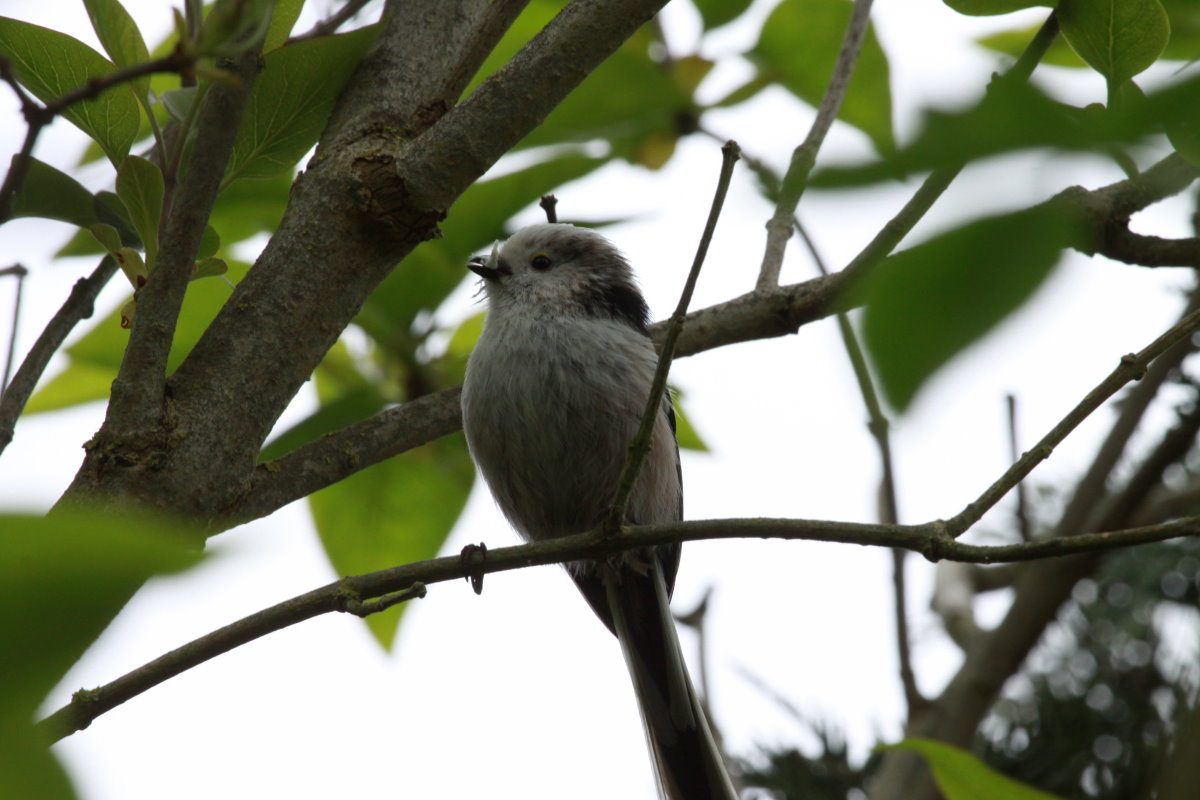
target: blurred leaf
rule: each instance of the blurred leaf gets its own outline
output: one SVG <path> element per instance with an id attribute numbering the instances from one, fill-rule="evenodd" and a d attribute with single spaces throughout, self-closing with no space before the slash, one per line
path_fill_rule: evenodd
<path id="1" fill-rule="evenodd" d="M 675 150 L 678 137 L 673 134 L 663 133 L 653 133 L 637 144 L 630 161 L 651 170 L 657 170 L 663 167 L 669 161 Z"/>
<path id="2" fill-rule="evenodd" d="M 300 158 L 316 143 L 341 89 L 381 29 L 378 24 L 347 33 L 309 40 L 275 50 L 265 56 L 263 70 L 253 86 L 224 179 L 225 187 L 240 178 L 270 178 L 289 172 Z"/>
<path id="3" fill-rule="evenodd" d="M 46 746 L 42 733 L 34 729 L 31 721 L 26 719 L 13 719 L 0 715 L 0 741 L 4 741 L 4 747 L 0 747 L 0 797 L 11 798 L 51 798 L 55 800 L 74 800 L 78 797 L 61 765 Z"/>
<path id="4" fill-rule="evenodd" d="M 997 52 L 1017 58 L 1026 50 L 1041 26 L 1017 28 L 992 34 L 975 39 L 979 45 Z M 1070 68 L 1087 68 L 1088 66 L 1061 36 L 1056 36 L 1039 63 L 1047 65 Z"/>
<path id="5" fill-rule="evenodd" d="M 124 68 L 149 61 L 149 54 L 144 40 L 135 22 L 118 0 L 83 0 L 94 30 L 103 47 L 117 67 Z M 148 96 L 150 85 L 150 76 L 144 76 L 131 82 L 138 96 L 144 101 Z"/>
<path id="6" fill-rule="evenodd" d="M 116 179 L 116 191 L 129 215 L 130 220 L 145 245 L 147 269 L 152 272 L 157 262 L 159 227 L 161 216 L 164 191 L 163 177 L 158 167 L 146 159 L 131 155 L 126 158 L 118 171 Z"/>
<path id="7" fill-rule="evenodd" d="M 705 32 L 726 24 L 741 15 L 751 5 L 751 0 L 692 0 L 700 14 Z"/>
<path id="8" fill-rule="evenodd" d="M 672 388 L 673 399 L 676 421 L 676 438 L 680 449 L 690 450 L 698 452 L 711 452 L 709 448 L 691 423 L 689 417 L 684 408 L 685 404 L 683 394 L 676 389 Z"/>
<path id="9" fill-rule="evenodd" d="M 292 181 L 291 174 L 283 174 L 273 179 L 239 181 L 226 188 L 219 196 L 210 221 L 214 229 L 219 232 L 224 248 L 260 233 L 274 231 L 283 215 Z"/>
<path id="10" fill-rule="evenodd" d="M 199 88 L 198 86 L 189 86 L 162 92 L 159 96 L 162 106 L 173 119 L 180 122 L 185 121 L 192 107 L 196 100 Z"/>
<path id="11" fill-rule="evenodd" d="M 1039 208 L 975 221 L 890 257 L 852 290 L 865 307 L 863 318 L 864 342 L 888 400 L 899 412 L 906 409 L 921 386 L 943 365 L 1021 306 L 1041 285 L 1059 261 L 1060 251 L 1076 233 L 1066 216 L 1056 210 Z"/>
<path id="12" fill-rule="evenodd" d="M 1192 61 L 1200 57 L 1200 4 L 1193 0 L 1162 0 L 1162 4 L 1166 11 L 1170 22 L 1171 36 L 1168 44 L 1160 58 L 1174 60 Z"/>
<path id="13" fill-rule="evenodd" d="M 194 281 L 208 277 L 213 277 L 223 275 L 228 271 L 228 265 L 223 259 L 212 257 L 207 257 L 201 259 L 195 263 L 190 280 Z"/>
<path id="14" fill-rule="evenodd" d="M 263 47 L 263 53 L 267 53 L 283 45 L 289 37 L 292 30 L 304 6 L 304 0 L 275 0 L 274 7 Z"/>
<path id="15" fill-rule="evenodd" d="M 352 575 L 435 557 L 458 518 L 473 483 L 475 472 L 462 436 L 457 434 L 404 453 L 367 468 L 308 497 L 313 518 L 333 569 L 340 575 Z M 355 370 L 343 349 L 335 348 L 315 373 L 318 394 L 322 396 L 323 409 L 278 438 L 262 455 L 268 459 L 316 436 L 375 413 L 382 404 L 377 393 L 372 395 L 369 381 Z M 383 647 L 390 650 L 403 609 L 403 605 L 366 618 L 369 627 Z"/>
<path id="16" fill-rule="evenodd" d="M 814 107 L 819 105 L 824 94 L 849 20 L 852 4 L 847 0 L 808 0 L 804 3 L 784 2 L 777 6 L 763 25 L 759 40 L 748 56 L 763 72 L 779 81 L 791 92 Z M 885 153 L 894 148 L 888 62 L 873 29 L 869 26 L 838 117 L 866 133 L 878 151 Z"/>
<path id="17" fill-rule="evenodd" d="M 959 13 L 971 16 L 988 16 L 1005 14 L 1026 8 L 1040 6 L 1053 7 L 1053 0 L 944 0 L 945 4 Z"/>
<path id="18" fill-rule="evenodd" d="M 665 65 L 651 57 L 651 49 L 657 44 L 651 31 L 643 27 L 596 69 L 547 116 L 546 120 L 518 144 L 519 148 L 602 140 L 609 143 L 612 155 L 633 160 L 633 155 L 642 141 L 653 134 L 677 136 L 680 116 L 695 113 L 689 92 L 682 91 Z M 468 95 L 483 79 L 499 70 L 561 10 L 562 3 L 551 0 L 532 0 L 489 56 L 464 94 Z"/>
<path id="19" fill-rule="evenodd" d="M 120 326 L 121 311 L 119 307 L 97 322 L 82 338 L 64 349 L 69 360 L 66 368 L 37 391 L 26 407 L 26 414 L 55 410 L 108 397 L 112 382 L 116 376 L 129 335 Z M 173 371 L 193 347 L 230 295 L 232 290 L 222 281 L 189 282 L 168 361 L 168 370 Z M 229 261 L 231 281 L 238 282 L 249 268 L 247 264 Z"/>
<path id="20" fill-rule="evenodd" d="M 145 580 L 155 573 L 175 572 L 197 563 L 200 557 L 181 524 L 130 517 L 119 517 L 88 509 L 84 511 L 59 510 L 47 517 L 12 515 L 0 517 L 0 640 L 5 644 L 0 650 L 0 705 L 6 717 L 13 710 L 30 719 L 43 699 L 90 645 Z"/>
<path id="21" fill-rule="evenodd" d="M 969 752 L 945 743 L 927 739 L 911 738 L 896 744 L 884 746 L 880 750 L 910 750 L 924 756 L 928 761 L 938 787 L 948 800 L 1062 800 L 1057 797 L 1011 779 L 991 769 Z"/>
<path id="22" fill-rule="evenodd" d="M 999 153 L 1035 147 L 1087 150 L 1102 148 L 1112 143 L 1133 142 L 1162 130 L 1164 126 L 1192 124 L 1200 117 L 1200 77 L 1150 93 L 1142 102 L 1123 104 L 1117 111 L 1094 105 L 1082 110 L 1058 104 L 1029 84 L 994 81 L 982 103 L 961 113 L 927 112 L 919 135 L 913 143 L 893 156 L 869 164 L 819 170 L 809 184 L 816 187 L 854 186 L 903 177 L 910 174 L 963 163 Z"/>
<path id="23" fill-rule="evenodd" d="M 18 20 L 0 17 L 0 53 L 11 62 L 15 76 L 31 93 L 43 102 L 49 102 L 86 84 L 90 79 L 114 72 L 114 65 L 87 45 L 65 34 Z M 76 103 L 64 110 L 62 115 L 98 142 L 114 165 L 118 165 L 128 152 L 137 132 L 139 115 L 137 103 L 130 88 L 122 85 L 111 88 L 96 98 Z"/>
<path id="24" fill-rule="evenodd" d="M 115 255 L 122 247 L 120 236 L 116 228 L 110 225 L 102 223 L 97 223 L 88 227 L 88 231 L 94 238 L 96 242 L 110 254 Z"/>
<path id="25" fill-rule="evenodd" d="M 702 81 L 711 71 L 715 64 L 711 60 L 695 55 L 688 55 L 673 60 L 670 65 L 670 75 L 678 88 L 689 95 L 693 93 Z"/>
<path id="26" fill-rule="evenodd" d="M 356 323 L 385 348 L 394 348 L 397 341 L 405 341 L 418 311 L 436 308 L 449 293 L 470 275 L 465 268 L 466 261 L 473 253 L 505 235 L 504 222 L 536 199 L 567 182 L 582 177 L 608 161 L 604 158 L 593 158 L 571 154 L 535 164 L 517 172 L 474 184 L 463 193 L 450 209 L 447 219 L 441 224 L 444 237 L 424 242 L 399 264 L 374 292 L 356 318 Z"/>
<path id="27" fill-rule="evenodd" d="M 203 260 L 215 255 L 219 251 L 221 243 L 221 238 L 215 229 L 210 225 L 206 225 L 199 248 L 197 252 L 197 260 Z"/>
<path id="28" fill-rule="evenodd" d="M 35 158 L 30 157 L 28 173 L 13 198 L 12 217 L 38 217 L 59 220 L 85 228 L 96 221 L 92 195 L 89 191 L 69 175 Z"/>
<path id="29" fill-rule="evenodd" d="M 1167 14 L 1159 0 L 1058 0 L 1057 15 L 1062 35 L 1079 55 L 1114 87 L 1143 71 L 1155 61 L 1166 46 L 1171 33 Z"/>

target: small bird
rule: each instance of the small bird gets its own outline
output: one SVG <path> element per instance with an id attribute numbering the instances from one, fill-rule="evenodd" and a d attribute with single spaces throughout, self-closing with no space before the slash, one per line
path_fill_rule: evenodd
<path id="1" fill-rule="evenodd" d="M 648 331 L 649 311 L 625 258 L 609 241 L 595 231 L 564 224 L 537 224 L 518 231 L 486 258 L 473 258 L 468 268 L 481 277 L 490 307 L 481 336 L 468 362 L 462 396 L 463 425 L 470 452 L 504 515 L 527 541 L 582 533 L 599 525 L 610 509 L 626 454 L 647 403 L 658 358 Z M 736 795 L 685 667 L 669 605 L 680 558 L 679 543 L 633 551 L 605 561 L 570 563 L 567 569 L 590 606 L 621 643 L 639 703 L 662 794 L 668 800 L 732 800 Z M 671 399 L 665 395 L 653 431 L 650 452 L 629 499 L 625 521 L 634 525 L 682 520 L 682 482 Z"/>

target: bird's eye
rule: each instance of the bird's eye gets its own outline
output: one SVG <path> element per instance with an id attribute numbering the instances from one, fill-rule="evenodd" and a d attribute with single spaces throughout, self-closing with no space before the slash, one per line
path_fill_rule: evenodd
<path id="1" fill-rule="evenodd" d="M 544 271 L 552 266 L 552 261 L 545 253 L 538 253 L 532 257 L 530 263 L 533 268 L 540 271 Z"/>

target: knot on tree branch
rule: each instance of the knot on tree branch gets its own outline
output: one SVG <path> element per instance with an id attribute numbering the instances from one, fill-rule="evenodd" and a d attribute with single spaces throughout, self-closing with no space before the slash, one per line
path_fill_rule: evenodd
<path id="1" fill-rule="evenodd" d="M 410 205 L 410 192 L 406 183 L 397 170 L 395 157 L 385 152 L 359 156 L 352 163 L 351 168 L 356 184 L 356 204 L 368 223 L 381 228 L 390 236 L 407 241 L 423 241 L 442 236 L 437 224 L 446 217 L 445 209 L 417 209 Z"/>

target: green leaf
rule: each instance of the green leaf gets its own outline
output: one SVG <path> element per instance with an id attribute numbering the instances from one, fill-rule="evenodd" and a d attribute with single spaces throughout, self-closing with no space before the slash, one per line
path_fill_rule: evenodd
<path id="1" fill-rule="evenodd" d="M 44 736 L 34 728 L 30 720 L 10 718 L 0 714 L 0 741 L 4 741 L 4 747 L 0 748 L 0 797 L 13 798 L 53 798 L 57 800 L 74 800 L 78 797 L 65 772 L 52 753 L 46 746 Z"/>
<path id="2" fill-rule="evenodd" d="M 11 62 L 15 76 L 33 95 L 44 102 L 50 102 L 85 84 L 91 79 L 114 72 L 114 65 L 87 45 L 65 34 L 18 20 L 0 17 L 0 54 Z M 65 109 L 62 115 L 99 143 L 110 160 L 117 166 L 127 153 L 137 133 L 139 116 L 137 102 L 128 86 L 116 86 L 105 91 L 96 98 L 76 103 Z"/>
<path id="3" fill-rule="evenodd" d="M 265 56 L 263 70 L 253 87 L 224 178 L 225 186 L 240 178 L 269 178 L 288 173 L 302 156 L 316 143 L 340 91 L 379 32 L 379 24 L 348 33 L 309 40 L 275 50 Z"/>
<path id="4" fill-rule="evenodd" d="M 682 449 L 700 452 L 710 452 L 710 449 L 693 426 L 688 415 L 685 411 L 684 395 L 677 389 L 671 386 L 676 422 L 676 437 L 678 445 Z"/>
<path id="5" fill-rule="evenodd" d="M 88 231 L 103 248 L 110 254 L 115 255 L 122 247 L 120 236 L 116 228 L 110 225 L 102 223 L 96 223 L 88 227 Z"/>
<path id="6" fill-rule="evenodd" d="M 210 225 L 206 225 L 199 248 L 197 252 L 197 260 L 203 260 L 215 255 L 221 247 L 221 238 L 215 229 Z"/>
<path id="7" fill-rule="evenodd" d="M 703 26 L 706 31 L 722 26 L 738 17 L 749 7 L 751 0 L 692 0 L 701 16 Z"/>
<path id="8" fill-rule="evenodd" d="M 128 333 L 120 327 L 121 309 L 117 308 L 98 322 L 81 338 L 63 350 L 68 358 L 67 367 L 37 391 L 26 407 L 26 414 L 62 409 L 90 401 L 107 399 L 128 340 Z M 193 347 L 229 297 L 232 290 L 222 281 L 202 281 L 189 282 L 168 360 L 168 370 L 173 371 Z M 249 268 L 247 264 L 229 261 L 229 274 L 234 283 L 238 282 Z"/>
<path id="9" fill-rule="evenodd" d="M 1053 0 L 944 0 L 945 4 L 959 13 L 970 16 L 989 16 L 1006 14 L 1022 9 L 1039 6 L 1053 7 Z"/>
<path id="10" fill-rule="evenodd" d="M 818 106 L 825 92 L 853 6 L 848 0 L 808 0 L 802 3 L 784 2 L 776 7 L 764 24 L 758 42 L 747 55 L 763 72 L 777 80 L 792 93 L 814 107 Z M 865 132 L 879 152 L 889 152 L 894 146 L 888 62 L 871 26 L 867 32 L 838 117 Z"/>
<path id="11" fill-rule="evenodd" d="M 128 156 L 118 171 L 116 179 L 116 191 L 129 215 L 129 219 L 141 238 L 145 248 L 147 270 L 152 273 L 156 265 L 159 230 L 164 192 L 163 174 L 155 164 L 139 156 Z"/>
<path id="12" fill-rule="evenodd" d="M 474 481 L 474 469 L 461 433 L 428 444 L 367 468 L 310 496 L 309 502 L 320 537 L 335 572 L 340 575 L 352 575 L 436 557 L 457 520 Z M 370 629 L 385 650 L 391 648 L 405 603 L 365 619 Z"/>
<path id="13" fill-rule="evenodd" d="M 197 98 L 199 86 L 189 86 L 165 91 L 159 95 L 162 106 L 173 119 L 180 122 L 184 122 Z"/>
<path id="14" fill-rule="evenodd" d="M 118 517 L 89 509 L 77 511 L 58 510 L 47 517 L 12 515 L 0 517 L 0 640 L 6 645 L 0 649 L 0 698 L 0 709 L 15 710 L 31 719 L 41 701 L 90 645 L 144 581 L 156 573 L 175 572 L 197 563 L 200 557 L 182 524 L 144 518 Z"/>
<path id="15" fill-rule="evenodd" d="M 924 756 L 929 762 L 935 781 L 947 800 L 1062 800 L 1060 798 L 1009 778 L 987 766 L 974 755 L 957 747 L 941 742 L 927 739 L 911 738 L 896 744 L 880 747 L 880 750 L 909 750 Z"/>
<path id="16" fill-rule="evenodd" d="M 1200 56 L 1200 5 L 1193 0 L 1161 0 L 1170 20 L 1171 38 L 1161 57 L 1162 59 L 1192 61 Z"/>
<path id="17" fill-rule="evenodd" d="M 202 259 L 195 263 L 190 280 L 193 281 L 208 277 L 213 277 L 226 274 L 228 270 L 228 265 L 226 261 L 220 258 L 208 257 Z"/>
<path id="18" fill-rule="evenodd" d="M 140 31 L 131 16 L 118 0 L 83 0 L 93 27 L 103 47 L 117 67 L 124 68 L 149 61 L 149 52 Z M 150 87 L 150 76 L 146 75 L 132 82 L 138 96 L 144 100 L 148 95 Z"/>
<path id="19" fill-rule="evenodd" d="M 1041 26 L 1035 26 L 1006 30 L 975 39 L 977 44 L 993 51 L 1017 58 L 1026 50 Z M 1046 65 L 1070 68 L 1087 68 L 1088 66 L 1071 48 L 1062 36 L 1056 36 L 1039 63 Z"/>
<path id="20" fill-rule="evenodd" d="M 865 307 L 862 326 L 865 345 L 878 372 L 882 388 L 890 403 L 899 411 L 906 409 L 921 386 L 944 364 L 999 323 L 1032 296 L 1058 263 L 1061 249 L 1077 234 L 1068 218 L 1056 210 L 1037 208 L 1026 211 L 975 221 L 890 257 L 853 290 Z"/>
<path id="21" fill-rule="evenodd" d="M 1111 86 L 1116 86 L 1138 74 L 1151 65 L 1163 51 L 1170 37 L 1170 26 L 1166 12 L 1159 0 L 1060 0 L 1057 11 L 1061 32 L 1073 49 L 1094 69 L 1105 77 Z"/>
<path id="22" fill-rule="evenodd" d="M 1056 103 L 1032 86 L 1022 83 L 994 82 L 984 100 L 975 107 L 959 113 L 927 112 L 919 136 L 907 148 L 878 162 L 855 166 L 823 169 L 815 173 L 809 185 L 816 187 L 854 186 L 901 177 L 946 166 L 958 166 L 975 159 L 1011 151 L 1035 147 L 1086 150 L 1102 149 L 1113 143 L 1131 143 L 1160 132 L 1163 127 L 1192 124 L 1200 119 L 1200 77 L 1156 91 L 1135 103 L 1121 104 L 1116 110 L 1097 106 L 1078 109 Z M 1132 96 L 1119 89 L 1117 93 L 1128 98 Z"/>
<path id="23" fill-rule="evenodd" d="M 268 53 L 283 45 L 287 40 L 304 5 L 304 0 L 276 0 L 263 46 L 263 52 Z"/>
<path id="24" fill-rule="evenodd" d="M 97 220 L 91 193 L 73 178 L 57 169 L 35 158 L 30 157 L 28 173 L 13 198 L 12 217 L 38 217 L 58 220 L 86 228 Z"/>

